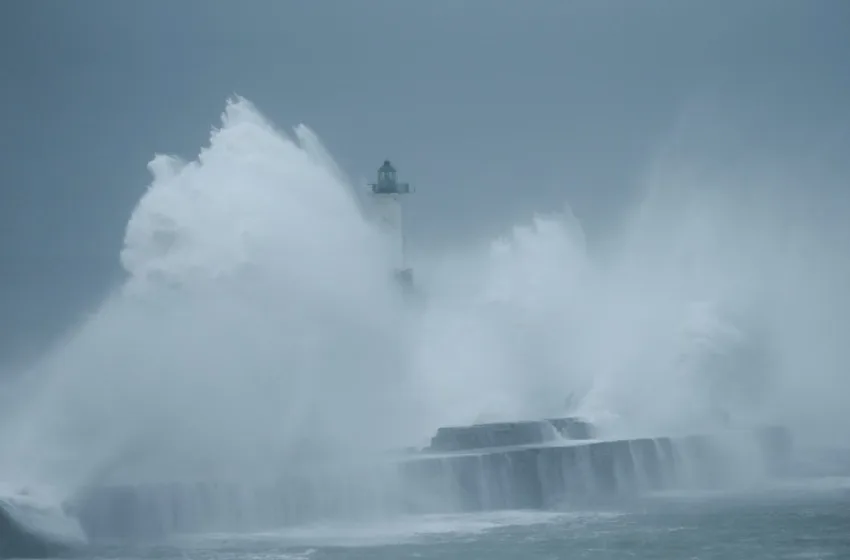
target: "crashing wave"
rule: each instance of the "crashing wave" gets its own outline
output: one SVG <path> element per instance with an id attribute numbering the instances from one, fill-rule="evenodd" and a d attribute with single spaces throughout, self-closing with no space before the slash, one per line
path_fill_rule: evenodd
<path id="1" fill-rule="evenodd" d="M 67 513 L 62 506 L 35 495 L 30 491 L 25 490 L 16 492 L 0 495 L 0 558 L 35 558 L 48 557 L 84 546 L 87 541 L 85 534 L 78 521 Z"/>

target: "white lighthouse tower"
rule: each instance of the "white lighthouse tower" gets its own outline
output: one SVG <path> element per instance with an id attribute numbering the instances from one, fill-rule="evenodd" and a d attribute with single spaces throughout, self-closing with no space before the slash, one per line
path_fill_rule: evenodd
<path id="1" fill-rule="evenodd" d="M 370 185 L 375 210 L 379 224 L 390 245 L 393 271 L 396 278 L 405 290 L 411 289 L 413 284 L 413 277 L 412 270 L 408 265 L 405 252 L 405 240 L 403 226 L 402 197 L 413 192 L 409 184 L 398 182 L 396 170 L 387 159 L 378 170 L 377 182 Z"/>

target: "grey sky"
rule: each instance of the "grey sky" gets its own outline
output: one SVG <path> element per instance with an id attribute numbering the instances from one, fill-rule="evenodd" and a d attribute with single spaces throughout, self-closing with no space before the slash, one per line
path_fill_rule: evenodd
<path id="1" fill-rule="evenodd" d="M 732 118 L 753 119 L 743 143 L 764 150 L 805 147 L 821 127 L 848 121 L 850 102 L 850 3 L 845 0 L 585 0 L 438 0 L 434 1 L 346 0 L 302 2 L 279 0 L 145 0 L 4 0 L 0 6 L 0 98 L 5 111 L 0 147 L 0 367 L 30 354 L 92 306 L 120 276 L 118 257 L 127 218 L 149 179 L 145 165 L 156 151 L 194 157 L 231 94 L 245 95 L 282 128 L 303 122 L 315 130 L 352 178 L 370 177 L 385 156 L 394 159 L 402 176 L 419 187 L 411 218 L 412 238 L 437 243 L 498 231 L 539 211 L 570 201 L 582 221 L 597 227 L 615 218 L 657 148 L 689 104 L 706 96 L 724 100 Z"/>

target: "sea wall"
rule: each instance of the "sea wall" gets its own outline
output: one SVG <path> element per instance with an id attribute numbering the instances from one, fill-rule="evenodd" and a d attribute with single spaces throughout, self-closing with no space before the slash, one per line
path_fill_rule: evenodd
<path id="1" fill-rule="evenodd" d="M 384 515 L 397 510 L 398 497 L 395 476 L 398 470 L 395 465 L 381 465 L 372 473 L 357 472 L 347 476 L 339 472 L 330 472 L 282 476 L 276 481 L 234 480 L 225 481 L 155 482 L 93 486 L 82 492 L 69 506 L 91 539 L 157 539 L 173 534 L 186 534 L 206 532 L 232 532 L 269 529 L 323 519 L 354 519 Z"/>
<path id="2" fill-rule="evenodd" d="M 544 509 L 622 499 L 649 492 L 680 488 L 701 489 L 720 488 L 760 477 L 780 474 L 790 455 L 791 447 L 789 432 L 781 428 L 766 428 L 760 430 L 727 433 L 720 435 L 698 435 L 679 438 L 643 438 L 608 441 L 580 440 L 553 445 L 522 446 L 501 450 L 489 449 L 483 452 L 433 454 L 407 460 L 400 465 L 407 490 L 408 510 L 434 512 L 442 510 L 473 511 L 504 509 Z"/>
<path id="3" fill-rule="evenodd" d="M 89 489 L 71 506 L 90 538 L 156 538 L 178 533 L 269 528 L 324 519 L 356 519 L 412 513 L 440 513 L 510 509 L 547 509 L 634 498 L 643 493 L 675 488 L 717 488 L 780 471 L 791 451 L 790 435 L 782 427 L 677 438 L 665 437 L 607 441 L 589 440 L 564 440 L 531 445 L 438 453 L 432 450 L 375 465 L 371 472 L 320 472 L 284 477 L 272 482 L 202 482 L 100 486 Z M 509 433 L 527 433 L 524 427 Z"/>

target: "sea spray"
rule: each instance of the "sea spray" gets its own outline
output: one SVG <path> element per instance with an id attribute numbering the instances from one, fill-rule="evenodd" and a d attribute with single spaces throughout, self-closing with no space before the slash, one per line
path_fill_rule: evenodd
<path id="1" fill-rule="evenodd" d="M 824 435 L 842 419 L 849 392 L 844 377 L 850 316 L 845 290 L 850 275 L 847 222 L 834 219 L 850 206 L 826 186 L 808 199 L 811 186 L 787 173 L 691 166 L 680 154 L 659 162 L 648 179 L 644 198 L 599 252 L 590 248 L 577 218 L 569 211 L 541 216 L 476 249 L 428 255 L 413 266 L 426 304 L 410 309 L 393 286 L 384 245 L 343 174 L 310 130 L 299 126 L 293 139 L 277 131 L 249 102 L 232 99 L 206 147 L 190 161 L 160 154 L 150 164 L 153 181 L 129 219 L 121 259 L 127 273 L 126 283 L 36 365 L 25 405 L 2 426 L 0 477 L 17 487 L 40 483 L 56 488 L 58 502 L 93 484 L 122 481 L 189 479 L 264 480 L 314 471 L 316 465 L 337 465 L 335 476 L 344 477 L 347 464 L 390 448 L 420 441 L 439 425 L 555 415 L 570 394 L 576 396 L 575 412 L 598 423 L 604 437 L 715 429 L 722 418 L 753 423 L 775 419 Z M 331 504 L 333 495 L 315 497 Z"/>
<path id="2" fill-rule="evenodd" d="M 316 137 L 301 127 L 298 137 L 307 147 L 275 131 L 246 100 L 236 99 L 229 103 L 220 126 L 194 162 L 158 155 L 150 165 L 153 181 L 130 218 L 121 259 L 129 277 L 121 290 L 106 299 L 101 308 L 38 365 L 41 388 L 29 407 L 8 425 L 6 473 L 58 484 L 71 496 L 77 487 L 109 478 L 270 477 L 282 469 L 323 455 L 368 453 L 393 445 L 405 405 L 404 368 L 396 352 L 403 347 L 403 321 L 377 233 L 363 216 L 351 191 L 328 166 Z"/>

